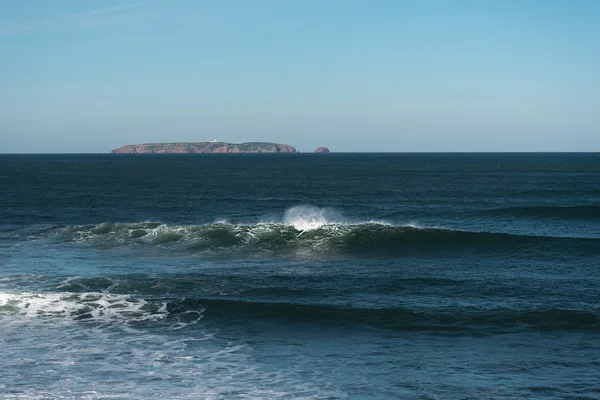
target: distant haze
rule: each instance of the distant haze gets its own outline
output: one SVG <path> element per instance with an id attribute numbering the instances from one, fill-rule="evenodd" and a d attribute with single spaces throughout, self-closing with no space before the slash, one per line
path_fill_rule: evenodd
<path id="1" fill-rule="evenodd" d="M 231 142 L 265 141 L 290 144 L 303 153 L 324 145 L 336 152 L 391 151 L 596 151 L 600 144 L 600 0 L 574 0 L 436 1 L 424 0 L 232 0 L 214 1 L 176 0 L 121 1 L 113 0 L 72 0 L 50 1 L 0 1 L 0 153 L 105 152 L 126 144 L 217 140 Z"/>

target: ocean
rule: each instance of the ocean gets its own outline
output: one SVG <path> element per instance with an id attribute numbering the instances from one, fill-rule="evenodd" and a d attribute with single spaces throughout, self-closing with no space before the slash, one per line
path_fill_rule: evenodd
<path id="1" fill-rule="evenodd" d="M 330 154 L 82 155 L 0 155 L 0 399 L 600 399 L 600 153 L 378 154 Z"/>

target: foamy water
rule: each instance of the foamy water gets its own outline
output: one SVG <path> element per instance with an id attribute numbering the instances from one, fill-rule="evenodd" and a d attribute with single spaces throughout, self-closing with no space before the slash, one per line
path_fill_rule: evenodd
<path id="1" fill-rule="evenodd" d="M 166 304 L 155 304 L 132 296 L 103 293 L 23 293 L 0 292 L 0 324 L 2 328 L 0 343 L 3 353 L 0 368 L 0 391 L 20 386 L 24 389 L 2 394 L 2 398 L 21 399 L 80 399 L 133 398 L 156 399 L 172 398 L 193 399 L 242 399 L 286 398 L 299 393 L 298 398 L 323 398 L 323 388 L 315 385 L 315 381 L 305 382 L 291 372 L 266 370 L 254 359 L 252 347 L 242 342 L 218 339 L 215 326 L 203 328 L 201 312 L 187 310 L 178 315 L 169 315 Z M 86 376 L 95 376 L 93 384 Z M 34 382 L 27 377 L 36 377 Z"/>
<path id="2" fill-rule="evenodd" d="M 85 320 L 92 320 L 96 322 L 117 320 L 134 321 L 155 320 L 164 318 L 167 314 L 166 303 L 156 304 L 151 304 L 142 299 L 136 299 L 129 296 L 98 293 L 15 293 L 0 292 L 0 317 L 17 316 L 21 319 L 25 318 L 29 319 L 36 318 L 46 319 L 53 318 L 65 318 Z"/>

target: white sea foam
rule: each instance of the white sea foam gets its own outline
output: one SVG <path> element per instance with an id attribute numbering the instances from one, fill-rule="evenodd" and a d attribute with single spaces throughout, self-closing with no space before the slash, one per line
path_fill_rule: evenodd
<path id="1" fill-rule="evenodd" d="M 22 293 L 0 292 L 0 318 L 11 316 L 18 316 L 20 321 L 24 322 L 24 319 L 38 319 L 65 318 L 75 320 L 110 321 L 114 320 L 137 321 L 163 319 L 167 314 L 166 304 L 151 304 L 142 299 L 136 299 L 129 296 L 94 292 L 82 293 L 34 293 L 26 292 Z"/>
<path id="2" fill-rule="evenodd" d="M 256 360 L 252 345 L 242 337 L 221 336 L 218 329 L 195 325 L 194 329 L 182 330 L 163 329 L 154 324 L 130 325 L 122 322 L 130 318 L 124 311 L 138 312 L 141 318 L 153 318 L 165 310 L 150 313 L 144 307 L 146 302 L 125 296 L 96 293 L 71 294 L 67 293 L 45 294 L 0 292 L 0 347 L 3 351 L 0 366 L 0 397 L 15 399 L 106 399 L 112 398 L 153 399 L 177 398 L 182 399 L 288 399 L 292 397 L 308 399 L 343 398 L 316 374 L 311 380 L 285 369 L 274 371 L 265 368 Z M 76 314 L 87 307 L 98 310 L 94 318 L 118 323 L 103 325 L 59 322 L 77 320 L 66 316 Z"/>

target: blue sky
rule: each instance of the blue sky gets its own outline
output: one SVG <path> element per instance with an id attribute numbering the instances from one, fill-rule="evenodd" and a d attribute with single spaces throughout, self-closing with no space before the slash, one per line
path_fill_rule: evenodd
<path id="1" fill-rule="evenodd" d="M 302 152 L 324 145 L 335 151 L 593 151 L 600 147 L 600 0 L 329 0 L 132 0 L 0 0 L 0 152 L 107 152 L 120 145 L 149 142 L 222 140 L 231 142 L 274 141 L 294 145 Z"/>

